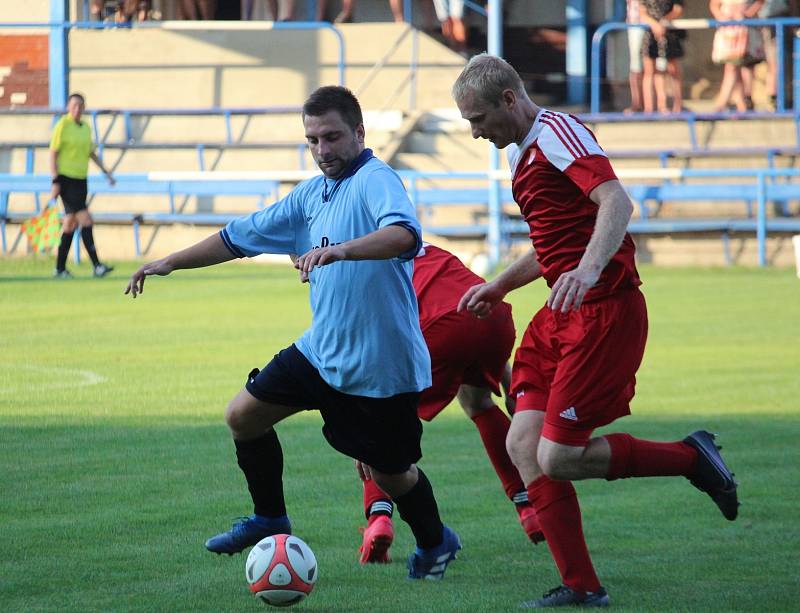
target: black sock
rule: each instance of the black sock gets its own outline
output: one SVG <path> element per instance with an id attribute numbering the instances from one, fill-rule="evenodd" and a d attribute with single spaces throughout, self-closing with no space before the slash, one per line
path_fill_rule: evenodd
<path id="1" fill-rule="evenodd" d="M 65 270 L 67 257 L 72 243 L 74 232 L 65 233 L 62 233 L 57 253 L 56 271 L 60 272 Z"/>
<path id="2" fill-rule="evenodd" d="M 441 545 L 443 541 L 443 526 L 439 514 L 437 505 L 430 482 L 422 470 L 418 468 L 418 481 L 409 491 L 401 496 L 393 498 L 402 519 L 408 524 L 415 537 L 417 546 L 423 549 L 429 549 Z"/>
<path id="3" fill-rule="evenodd" d="M 238 463 L 246 478 L 248 486 L 254 505 L 254 514 L 266 517 L 278 517 L 286 515 L 284 495 L 282 479 L 283 459 L 282 449 L 275 430 L 271 430 L 264 435 L 256 439 L 242 441 L 234 440 Z"/>
<path id="4" fill-rule="evenodd" d="M 81 234 L 84 245 L 94 266 L 97 267 L 100 263 L 95 248 L 93 236 L 93 226 L 89 225 L 81 228 Z"/>

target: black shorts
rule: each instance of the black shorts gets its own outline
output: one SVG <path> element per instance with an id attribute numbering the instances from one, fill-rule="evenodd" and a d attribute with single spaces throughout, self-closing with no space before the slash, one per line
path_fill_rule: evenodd
<path id="1" fill-rule="evenodd" d="M 322 379 L 317 370 L 293 344 L 280 352 L 260 372 L 256 368 L 250 373 L 246 386 L 247 391 L 261 401 L 295 408 L 319 410 L 324 421 L 323 434 L 330 445 L 339 452 L 363 462 L 383 473 L 400 475 L 421 458 L 421 445 L 422 425 L 417 415 L 419 392 L 404 393 L 386 398 L 375 398 L 345 394 L 331 387 Z"/>
<path id="2" fill-rule="evenodd" d="M 76 213 L 81 210 L 87 209 L 87 198 L 88 192 L 86 179 L 79 179 L 58 175 L 57 181 L 60 186 L 60 194 L 66 213 L 71 214 Z"/>
<path id="3" fill-rule="evenodd" d="M 683 57 L 684 53 L 681 35 L 682 31 L 671 29 L 666 31 L 666 38 L 664 50 L 664 56 L 669 60 Z M 659 58 L 659 44 L 653 35 L 651 30 L 647 29 L 645 32 L 642 45 L 644 56 L 654 59 Z"/>

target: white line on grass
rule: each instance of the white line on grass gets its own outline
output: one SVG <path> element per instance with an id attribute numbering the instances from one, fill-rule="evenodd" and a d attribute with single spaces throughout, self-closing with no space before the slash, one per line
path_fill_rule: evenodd
<path id="1" fill-rule="evenodd" d="M 106 377 L 89 370 L 25 364 L 0 364 L 0 370 L 8 369 L 12 371 L 29 371 L 46 374 L 57 379 L 55 380 L 38 381 L 35 386 L 39 389 L 57 389 L 89 386 L 103 383 L 109 381 Z M 0 385 L 0 394 L 18 393 L 30 388 L 26 385 L 8 386 Z"/>

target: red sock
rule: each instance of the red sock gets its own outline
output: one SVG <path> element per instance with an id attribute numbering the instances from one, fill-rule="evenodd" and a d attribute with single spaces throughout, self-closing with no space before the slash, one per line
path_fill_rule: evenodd
<path id="1" fill-rule="evenodd" d="M 377 486 L 374 480 L 370 479 L 363 482 L 363 499 L 365 516 L 368 520 L 373 513 L 378 512 L 387 515 L 391 517 L 393 509 L 393 503 L 390 497 Z"/>
<path id="2" fill-rule="evenodd" d="M 529 499 L 535 509 L 549 548 L 561 575 L 563 584 L 578 592 L 594 592 L 599 589 L 600 583 L 595 571 L 584 540 L 580 509 L 573 485 L 568 481 L 555 481 L 545 476 L 541 476 L 530 484 L 527 489 Z"/>
<path id="3" fill-rule="evenodd" d="M 510 425 L 510 420 L 496 405 L 488 410 L 482 412 L 472 418 L 478 430 L 489 458 L 496 472 L 509 499 L 514 500 L 514 496 L 525 489 L 518 472 L 511 460 L 506 449 L 506 439 Z"/>
<path id="4" fill-rule="evenodd" d="M 697 453 L 694 448 L 683 442 L 674 442 L 666 443 L 637 439 L 626 433 L 615 433 L 605 436 L 611 448 L 611 457 L 607 479 L 611 480 L 630 477 L 665 476 L 687 476 L 693 474 L 696 465 Z"/>

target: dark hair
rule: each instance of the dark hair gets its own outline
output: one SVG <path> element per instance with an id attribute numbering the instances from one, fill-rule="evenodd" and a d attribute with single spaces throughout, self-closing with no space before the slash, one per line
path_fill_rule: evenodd
<path id="1" fill-rule="evenodd" d="M 347 88 L 340 86 L 323 86 L 314 91 L 305 102 L 302 109 L 303 116 L 321 116 L 330 111 L 337 111 L 348 126 L 354 129 L 363 122 L 361 107 L 355 95 Z"/>
<path id="2" fill-rule="evenodd" d="M 69 95 L 68 100 L 68 101 L 74 98 L 78 98 L 79 99 L 81 104 L 85 105 L 85 99 L 83 95 L 80 93 L 74 92 Z"/>

